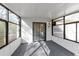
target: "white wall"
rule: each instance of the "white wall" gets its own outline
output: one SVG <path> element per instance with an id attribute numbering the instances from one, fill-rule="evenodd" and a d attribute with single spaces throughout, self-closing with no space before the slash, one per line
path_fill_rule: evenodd
<path id="1" fill-rule="evenodd" d="M 73 53 L 75 54 L 73 55 L 78 55 L 79 57 L 79 43 L 72 42 L 67 40 L 63 39 L 53 36 L 52 35 L 52 40 L 58 44 L 62 46 Z"/>
<path id="2" fill-rule="evenodd" d="M 14 51 L 18 48 L 21 43 L 21 38 L 18 39 L 12 42 L 6 46 L 1 49 L 0 50 L 0 56 L 8 56 L 12 55 Z"/>
<path id="3" fill-rule="evenodd" d="M 51 24 L 49 28 L 48 26 L 48 21 L 47 23 L 47 34 L 46 32 L 47 41 L 52 40 L 52 36 L 50 35 L 52 35 L 51 26 Z"/>
<path id="4" fill-rule="evenodd" d="M 24 34 L 24 37 L 26 38 L 22 38 L 22 43 L 28 43 L 28 44 L 33 42 L 33 30 L 32 32 L 33 28 L 32 26 L 34 25 L 31 23 L 36 22 L 45 22 L 49 19 L 46 19 L 42 18 L 44 19 L 40 18 L 36 18 L 38 19 L 32 18 L 28 19 L 30 18 L 23 18 L 22 21 L 23 19 L 26 24 L 26 30 Z"/>
<path id="5" fill-rule="evenodd" d="M 32 28 L 28 25 L 26 24 L 28 23 L 24 23 L 26 22 L 22 20 L 22 30 L 21 28 L 22 32 L 22 43 L 31 43 L 32 41 Z"/>

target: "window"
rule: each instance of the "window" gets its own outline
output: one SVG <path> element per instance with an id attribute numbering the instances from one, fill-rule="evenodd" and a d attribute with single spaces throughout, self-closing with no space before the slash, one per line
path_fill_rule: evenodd
<path id="1" fill-rule="evenodd" d="M 67 24 L 65 27 L 65 34 L 66 36 L 65 35 L 66 39 L 67 39 L 71 40 L 76 41 L 76 23 L 72 23 L 74 24 Z"/>
<path id="2" fill-rule="evenodd" d="M 79 17 L 79 13 L 74 13 L 76 14 L 72 14 L 65 17 L 65 38 L 73 41 L 79 41 L 79 36 L 78 38 L 79 32 L 79 23 L 78 25 Z M 77 25 L 76 26 L 76 24 L 77 24 Z"/>
<path id="3" fill-rule="evenodd" d="M 0 6 L 0 48 L 6 45 L 20 37 L 21 37 L 21 20 L 19 16 L 18 16 L 9 9 L 3 5 L 1 3 Z"/>
<path id="4" fill-rule="evenodd" d="M 0 22 L 0 47 L 4 46 L 6 43 L 6 23 L 1 21 Z"/>
<path id="5" fill-rule="evenodd" d="M 6 20 L 7 20 L 8 16 L 7 18 L 8 12 L 4 7 L 0 5 L 0 18 Z"/>
<path id="6" fill-rule="evenodd" d="M 14 23 L 19 24 L 20 19 L 19 18 L 18 16 L 17 16 L 13 13 L 9 11 L 9 21 Z"/>
<path id="7" fill-rule="evenodd" d="M 20 18 L 16 15 L 10 11 L 9 12 L 9 23 L 10 21 L 9 26 L 9 40 L 7 41 L 11 42 L 18 38 L 19 37 L 19 33 L 20 25 L 19 27 Z"/>
<path id="8" fill-rule="evenodd" d="M 19 37 L 18 33 L 19 35 L 19 30 L 18 25 L 10 23 L 9 24 L 9 40 L 7 41 L 11 42 L 18 38 Z"/>
<path id="9" fill-rule="evenodd" d="M 10 11 L 9 12 L 9 40 L 7 41 L 11 42 L 17 39 L 18 37 L 19 39 L 19 33 L 20 35 L 19 31 L 20 27 L 19 25 L 21 24 L 19 24 L 20 20 L 20 18 L 16 15 Z"/>
<path id="10" fill-rule="evenodd" d="M 63 38 L 63 29 L 64 31 L 63 22 L 63 18 L 63 17 L 56 20 L 53 21 L 53 35 Z"/>

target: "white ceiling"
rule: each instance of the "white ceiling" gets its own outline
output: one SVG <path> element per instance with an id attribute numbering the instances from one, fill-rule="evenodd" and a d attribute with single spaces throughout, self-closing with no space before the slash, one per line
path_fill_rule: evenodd
<path id="1" fill-rule="evenodd" d="M 22 18 L 46 18 L 47 19 L 58 17 L 60 15 L 60 16 L 64 14 L 66 9 L 67 10 L 68 7 L 71 7 L 76 4 L 69 4 L 69 3 L 6 3 L 4 5 L 6 5 L 9 9 L 13 10 L 15 13 L 19 14 Z M 60 14 L 62 14 L 60 15 Z M 79 5 L 79 4 L 78 4 Z"/>

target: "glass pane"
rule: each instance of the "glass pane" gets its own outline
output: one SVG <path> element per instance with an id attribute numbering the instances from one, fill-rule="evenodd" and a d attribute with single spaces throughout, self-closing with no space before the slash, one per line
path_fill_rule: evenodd
<path id="1" fill-rule="evenodd" d="M 11 23 L 9 23 L 9 42 L 11 42 L 19 37 L 19 26 Z"/>
<path id="2" fill-rule="evenodd" d="M 79 23 L 77 23 L 77 42 L 79 42 Z"/>
<path id="3" fill-rule="evenodd" d="M 9 11 L 9 21 L 10 21 L 14 23 L 19 24 L 20 18 L 13 13 Z"/>
<path id="4" fill-rule="evenodd" d="M 63 20 L 63 17 L 59 18 L 54 20 L 54 21 Z"/>
<path id="5" fill-rule="evenodd" d="M 76 13 L 65 17 L 65 23 L 74 22 L 75 21 L 79 21 L 79 13 Z"/>
<path id="6" fill-rule="evenodd" d="M 64 27 L 66 27 L 65 29 L 66 33 L 65 31 L 66 35 L 66 38 L 71 40 L 76 41 L 76 24 L 68 24 Z"/>
<path id="7" fill-rule="evenodd" d="M 34 41 L 39 41 L 40 40 L 40 36 L 39 38 L 40 34 L 40 24 L 38 23 L 34 23 Z"/>
<path id="8" fill-rule="evenodd" d="M 1 47 L 6 44 L 6 26 L 5 22 L 1 22 L 0 20 L 0 47 Z"/>
<path id="9" fill-rule="evenodd" d="M 45 24 L 44 23 L 40 23 L 40 37 L 39 35 L 40 40 L 45 40 Z"/>
<path id="10" fill-rule="evenodd" d="M 63 24 L 63 20 L 60 20 L 56 22 L 56 25 Z"/>
<path id="11" fill-rule="evenodd" d="M 7 20 L 8 16 L 7 18 L 7 12 L 8 12 L 4 7 L 0 5 L 0 18 L 6 20 Z"/>
<path id="12" fill-rule="evenodd" d="M 57 25 L 59 26 L 54 26 L 53 29 L 53 34 L 56 36 L 64 38 L 63 37 L 63 27 L 64 29 L 63 25 Z"/>

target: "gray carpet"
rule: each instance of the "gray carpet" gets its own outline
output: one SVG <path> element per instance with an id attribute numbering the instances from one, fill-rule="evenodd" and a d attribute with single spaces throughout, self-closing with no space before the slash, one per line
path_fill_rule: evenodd
<path id="1" fill-rule="evenodd" d="M 36 42 L 32 43 L 29 45 L 25 44 L 21 44 L 19 48 L 11 55 L 13 56 L 73 56 L 75 55 L 71 52 L 67 50 L 61 46 L 52 41 L 45 41 L 47 42 L 42 41 L 40 42 Z"/>

